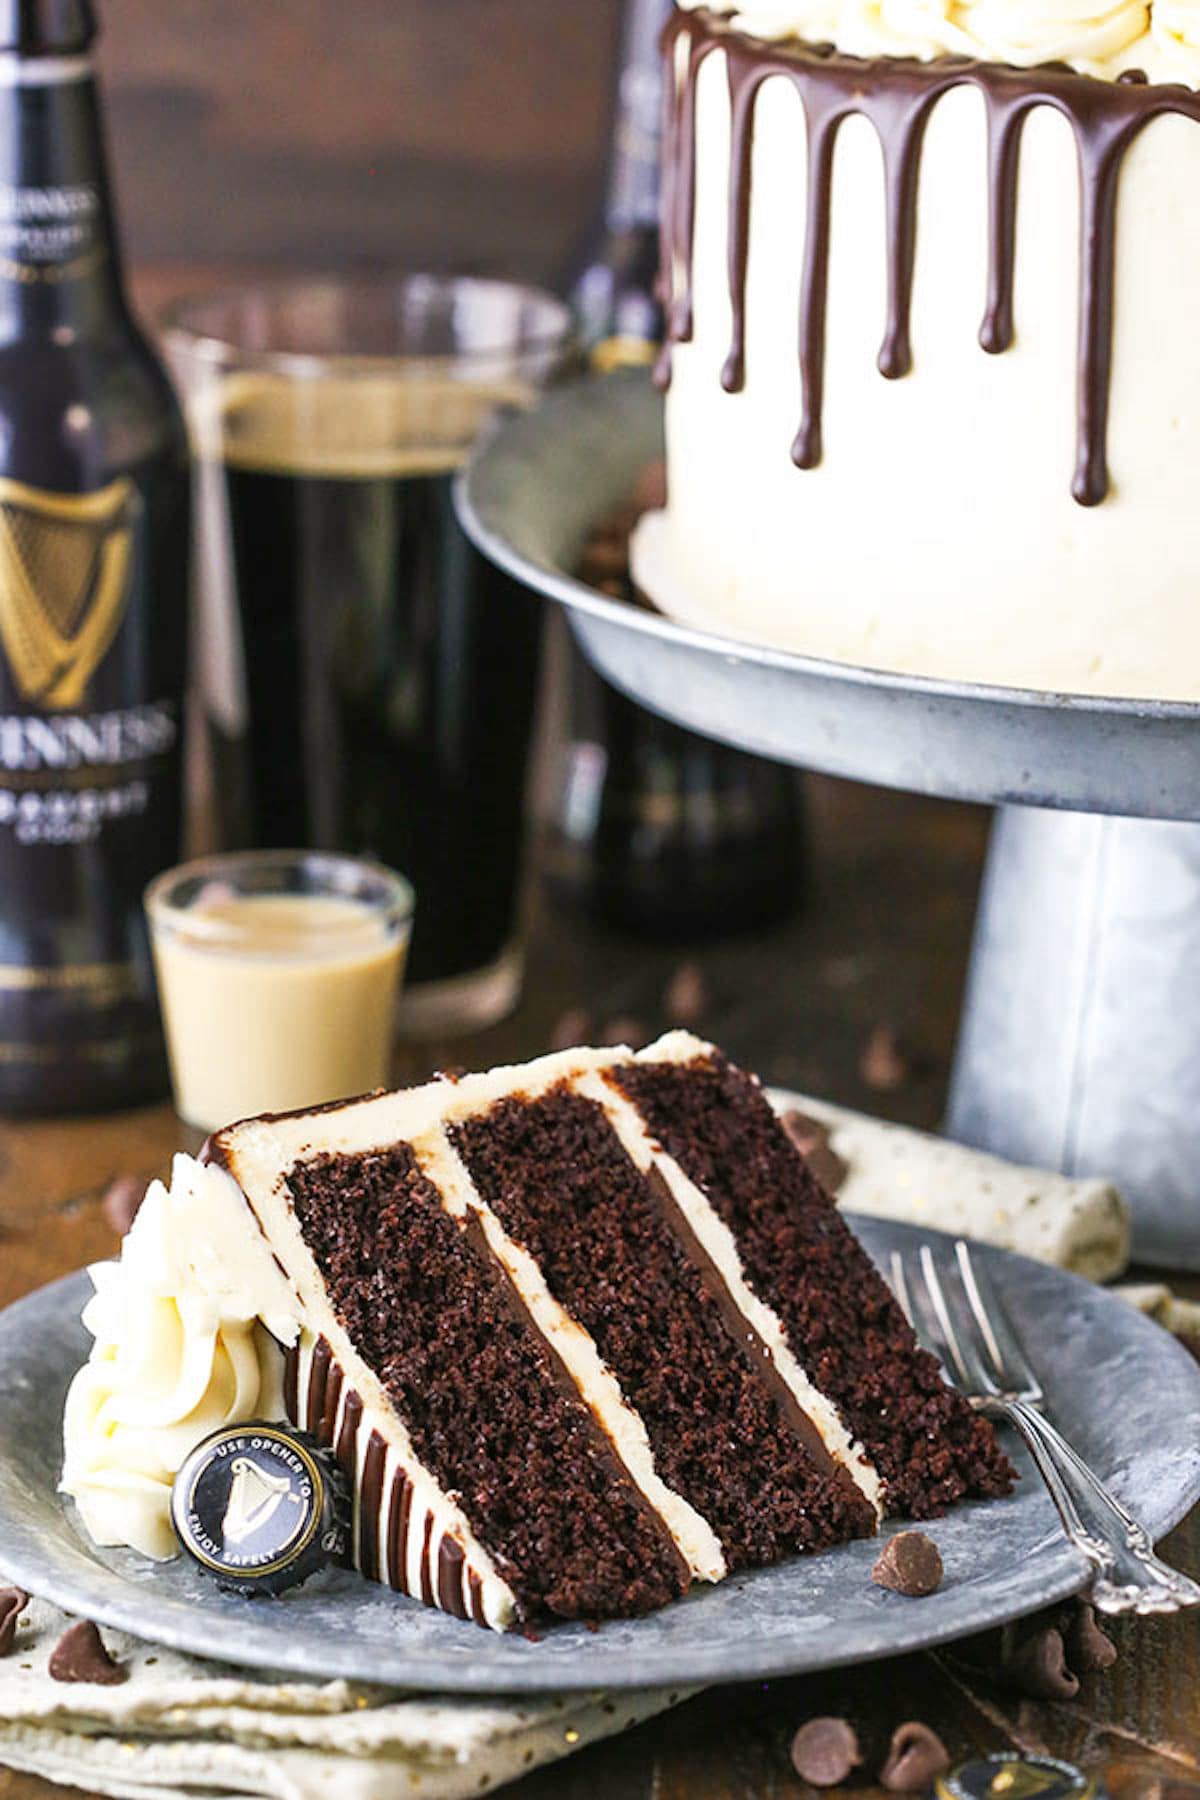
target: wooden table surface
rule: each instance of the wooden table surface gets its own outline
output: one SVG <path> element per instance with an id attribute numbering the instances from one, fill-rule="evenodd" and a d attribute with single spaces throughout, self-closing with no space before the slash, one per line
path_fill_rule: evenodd
<path id="1" fill-rule="evenodd" d="M 705 948 L 651 946 L 614 934 L 539 896 L 534 908 L 526 996 L 514 1017 L 479 1038 L 404 1052 L 397 1073 L 406 1080 L 453 1062 L 476 1066 L 527 1056 L 545 1047 L 564 1011 L 581 1007 L 595 1036 L 620 1019 L 649 1036 L 671 1022 L 666 987 L 685 957 L 700 964 L 708 996 L 699 1027 L 769 1079 L 924 1126 L 935 1125 L 942 1107 L 987 822 L 982 811 L 814 779 L 808 786 L 815 875 L 807 907 L 785 927 Z M 954 1652 L 918 1656 L 807 1678 L 721 1690 L 506 1790 L 522 1800 L 778 1800 L 806 1792 L 787 1759 L 789 1739 L 803 1719 L 821 1713 L 850 1714 L 869 1737 L 885 1739 L 901 1720 L 922 1719 L 940 1732 L 953 1756 L 1010 1746 L 1055 1752 L 1100 1771 L 1114 1799 L 1200 1800 L 1200 1619 L 1185 1617 L 1113 1625 L 1120 1656 L 1111 1671 L 1086 1677 L 1077 1700 L 1052 1703 L 1021 1698 L 971 1671 Z M 117 1248 L 100 1206 L 107 1185 L 116 1174 L 152 1175 L 189 1139 L 168 1107 L 102 1118 L 0 1125 L 0 1303 Z M 909 1068 L 901 1085 L 884 1093 L 865 1084 L 860 1067 L 865 1042 L 881 1023 L 897 1031 Z M 1200 1576 L 1200 1509 L 1167 1541 L 1167 1555 Z M 0 1800 L 44 1800 L 62 1789 L 0 1770 Z"/>

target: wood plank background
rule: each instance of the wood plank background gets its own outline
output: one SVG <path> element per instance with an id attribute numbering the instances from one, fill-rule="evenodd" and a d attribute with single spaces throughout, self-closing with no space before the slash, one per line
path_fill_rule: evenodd
<path id="1" fill-rule="evenodd" d="M 245 263 L 321 267 L 385 264 L 463 269 L 551 280 L 568 262 L 601 192 L 608 106 L 622 0 L 166 0 L 101 0 L 101 56 L 124 242 L 137 265 Z"/>

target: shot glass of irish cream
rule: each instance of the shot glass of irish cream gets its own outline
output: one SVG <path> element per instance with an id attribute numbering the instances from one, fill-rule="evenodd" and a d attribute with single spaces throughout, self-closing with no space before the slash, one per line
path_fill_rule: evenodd
<path id="1" fill-rule="evenodd" d="M 414 893 L 403 877 L 365 859 L 314 852 L 265 851 L 213 856 L 170 870 L 149 884 L 145 900 L 177 1110 L 187 1123 L 206 1132 L 259 1112 L 281 1112 L 367 1092 L 387 1084 L 396 998 L 411 927 Z"/>

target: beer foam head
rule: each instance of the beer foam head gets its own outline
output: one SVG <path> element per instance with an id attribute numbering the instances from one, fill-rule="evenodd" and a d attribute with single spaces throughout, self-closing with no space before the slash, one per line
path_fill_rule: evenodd
<path id="1" fill-rule="evenodd" d="M 535 387 L 522 380 L 455 379 L 444 372 L 323 372 L 313 377 L 257 372 L 231 375 L 193 407 L 192 426 L 199 454 L 237 467 L 301 475 L 356 478 L 439 472 L 456 468 L 466 459 L 486 422 L 502 410 L 529 408 L 535 397 Z"/>

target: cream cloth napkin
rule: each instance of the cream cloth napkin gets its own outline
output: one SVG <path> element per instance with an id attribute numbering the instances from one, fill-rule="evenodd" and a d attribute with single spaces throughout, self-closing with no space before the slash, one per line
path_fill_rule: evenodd
<path id="1" fill-rule="evenodd" d="M 225 1800 L 447 1800 L 486 1793 L 540 1766 L 647 1719 L 688 1697 L 690 1689 L 584 1694 L 514 1701 L 400 1693 L 339 1681 L 312 1683 L 210 1663 L 103 1628 L 104 1643 L 130 1674 L 120 1686 L 53 1681 L 46 1670 L 50 1653 L 71 1620 L 55 1608 L 35 1599 L 23 1615 L 12 1653 L 0 1661 L 0 1763 L 65 1784 L 134 1800 L 174 1800 L 191 1791 Z"/>
<path id="2" fill-rule="evenodd" d="M 775 1095 L 776 1104 L 785 1112 L 793 1105 L 828 1129 L 830 1147 L 849 1167 L 837 1191 L 838 1204 L 848 1210 L 965 1236 L 1068 1269 L 1096 1281 L 1111 1280 L 1128 1266 L 1131 1221 L 1127 1205 L 1110 1182 L 1097 1178 L 1075 1178 L 1026 1167 L 924 1132 L 886 1122 L 815 1099 Z"/>

